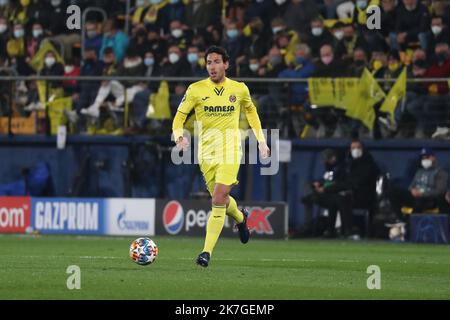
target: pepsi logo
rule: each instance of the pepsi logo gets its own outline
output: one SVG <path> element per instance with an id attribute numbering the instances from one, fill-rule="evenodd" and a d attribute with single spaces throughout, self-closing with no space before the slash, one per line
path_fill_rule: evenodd
<path id="1" fill-rule="evenodd" d="M 183 226 L 184 217 L 184 213 L 181 204 L 177 201 L 171 201 L 164 206 L 163 215 L 163 225 L 166 230 L 169 234 L 175 235 L 175 234 L 179 233 Z"/>

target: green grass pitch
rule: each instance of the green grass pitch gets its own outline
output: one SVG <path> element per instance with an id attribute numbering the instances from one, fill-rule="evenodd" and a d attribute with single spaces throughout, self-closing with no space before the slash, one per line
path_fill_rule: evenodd
<path id="1" fill-rule="evenodd" d="M 33 236 L 0 235 L 0 299 L 233 299 L 450 299 L 450 246 L 401 244 L 382 242 L 364 242 L 305 240 L 273 241 L 254 240 L 245 245 L 240 244 L 238 239 L 220 239 L 209 268 L 203 269 L 194 264 L 194 259 L 203 246 L 203 238 L 152 237 L 159 247 L 159 255 L 154 264 L 143 267 L 132 262 L 128 256 L 129 245 L 135 237 L 119 237 Z M 65 271 L 69 265 L 78 265 L 81 270 L 81 290 L 68 290 L 66 284 L 69 275 Z M 369 290 L 366 285 L 369 275 L 366 268 L 371 265 L 378 265 L 381 270 L 381 290 Z"/>

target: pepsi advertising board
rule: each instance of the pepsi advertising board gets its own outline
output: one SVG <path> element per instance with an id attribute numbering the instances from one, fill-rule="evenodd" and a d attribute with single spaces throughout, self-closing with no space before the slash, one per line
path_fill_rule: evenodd
<path id="1" fill-rule="evenodd" d="M 64 198 L 32 198 L 32 203 L 31 224 L 34 229 L 44 234 L 66 234 L 95 235 L 104 234 L 104 200 L 87 198 L 86 199 Z"/>
<path id="2" fill-rule="evenodd" d="M 156 235 L 163 235 L 205 236 L 206 231 L 206 226 L 211 209 L 211 202 L 203 200 L 189 200 L 185 201 L 167 200 L 156 200 Z M 288 222 L 287 204 L 279 202 L 242 202 L 239 207 L 246 207 L 249 211 L 248 225 L 252 237 L 256 238 L 275 239 L 280 239 L 287 238 Z M 237 232 L 234 228 L 235 223 L 233 219 L 226 216 L 225 223 L 221 236 L 233 237 L 237 237 Z"/>

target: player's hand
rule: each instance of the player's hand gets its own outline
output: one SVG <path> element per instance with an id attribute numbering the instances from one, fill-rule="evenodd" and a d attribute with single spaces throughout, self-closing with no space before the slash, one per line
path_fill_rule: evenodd
<path id="1" fill-rule="evenodd" d="M 266 143 L 267 142 L 260 142 L 258 146 L 260 153 L 261 158 L 264 159 L 268 158 L 270 155 L 270 150 Z"/>
<path id="2" fill-rule="evenodd" d="M 187 138 L 185 137 L 180 137 L 176 142 L 176 147 L 180 152 L 180 150 L 185 151 L 187 151 L 189 147 L 189 142 Z"/>

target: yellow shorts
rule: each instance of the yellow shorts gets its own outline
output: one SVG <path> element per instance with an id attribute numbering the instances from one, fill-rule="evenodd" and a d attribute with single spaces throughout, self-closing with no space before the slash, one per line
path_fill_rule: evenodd
<path id="1" fill-rule="evenodd" d="M 212 195 L 216 184 L 218 183 L 229 186 L 233 185 L 237 185 L 239 182 L 237 178 L 240 166 L 240 163 L 236 163 L 230 164 L 224 163 L 204 162 L 200 164 L 200 169 L 203 175 L 207 188 L 211 195 Z"/>

